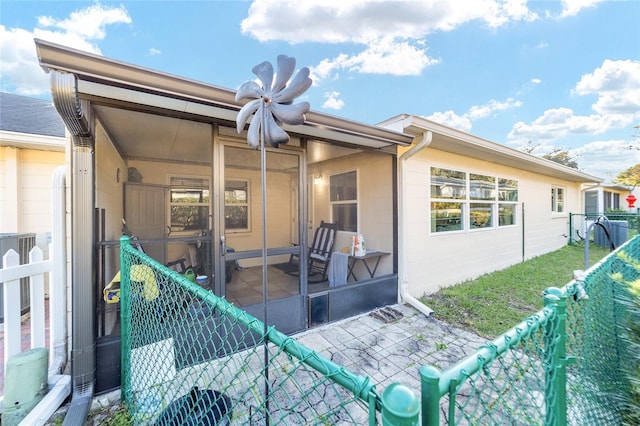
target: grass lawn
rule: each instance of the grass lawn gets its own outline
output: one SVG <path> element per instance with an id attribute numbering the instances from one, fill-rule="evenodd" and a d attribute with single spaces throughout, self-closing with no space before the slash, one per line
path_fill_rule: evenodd
<path id="1" fill-rule="evenodd" d="M 421 301 L 434 310 L 435 317 L 455 326 L 473 331 L 486 338 L 495 338 L 543 307 L 542 291 L 549 287 L 562 287 L 572 279 L 573 270 L 584 269 L 584 244 L 566 246 L 554 252 L 539 256 L 496 272 L 440 290 L 436 293 L 423 297 Z M 609 248 L 589 245 L 589 266 L 593 265 L 609 253 Z"/>

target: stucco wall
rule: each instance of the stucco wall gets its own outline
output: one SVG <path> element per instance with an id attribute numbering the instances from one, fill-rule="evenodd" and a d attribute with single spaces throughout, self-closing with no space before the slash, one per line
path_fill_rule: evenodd
<path id="1" fill-rule="evenodd" d="M 401 212 L 401 221 L 404 217 L 403 234 L 407 240 L 406 266 L 405 277 L 408 281 L 411 294 L 417 297 L 483 274 L 504 268 L 525 259 L 558 249 L 567 243 L 568 223 L 568 213 L 581 210 L 580 185 L 521 170 L 427 148 L 405 162 L 404 186 L 407 212 Z M 463 231 L 435 233 L 430 232 L 430 170 L 431 166 L 518 180 L 517 225 Z M 551 212 L 551 188 L 555 185 L 565 188 L 565 213 L 555 214 Z"/>
<path id="2" fill-rule="evenodd" d="M 51 230 L 52 222 L 52 189 L 53 173 L 56 168 L 65 164 L 65 153 L 61 151 L 48 151 L 9 147 L 0 147 L 0 202 L 0 233 L 36 233 L 36 244 L 47 254 L 48 234 Z"/>
<path id="3" fill-rule="evenodd" d="M 122 234 L 123 200 L 123 187 L 127 177 L 127 166 L 116 149 L 100 122 L 97 122 L 95 128 L 95 179 L 96 183 L 95 206 L 99 209 L 104 209 L 105 215 L 105 240 L 112 241 L 117 241 Z M 105 249 L 106 259 L 106 277 L 113 277 L 119 267 L 119 251 L 115 248 Z"/>
<path id="4" fill-rule="evenodd" d="M 358 232 L 364 236 L 366 244 L 366 248 L 385 252 L 393 253 L 393 219 L 394 215 L 393 196 L 393 163 L 395 159 L 388 155 L 363 152 L 345 156 L 325 162 L 315 164 L 309 168 L 310 176 L 323 175 L 322 183 L 313 185 L 313 211 L 311 216 L 314 220 L 313 229 L 319 225 L 321 220 L 332 221 L 329 197 L 329 175 L 357 170 L 358 186 Z M 339 231 L 334 246 L 334 251 L 339 251 L 344 247 L 350 246 L 351 238 L 356 233 Z M 382 256 L 379 265 L 377 275 L 393 273 L 393 256 Z M 358 263 L 355 273 L 359 276 L 365 277 L 364 272 L 359 269 L 364 267 Z M 311 229 L 309 239 L 314 237 Z"/>
<path id="5" fill-rule="evenodd" d="M 17 157 L 19 153 L 18 148 L 1 146 L 0 151 L 0 233 L 17 232 L 18 228 L 17 215 L 14 211 L 16 207 L 15 200 L 17 200 L 17 190 L 18 186 L 17 181 Z"/>

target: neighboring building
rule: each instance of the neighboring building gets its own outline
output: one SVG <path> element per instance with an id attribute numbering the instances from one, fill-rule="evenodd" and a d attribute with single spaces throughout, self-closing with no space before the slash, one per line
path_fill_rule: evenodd
<path id="1" fill-rule="evenodd" d="M 584 210 L 576 213 L 583 213 L 589 215 L 594 215 L 605 214 L 612 211 L 623 212 L 629 211 L 636 212 L 635 208 L 630 210 L 626 198 L 631 192 L 632 188 L 626 185 L 608 183 L 604 183 L 600 185 L 585 185 L 584 190 Z"/>
<path id="2" fill-rule="evenodd" d="M 36 233 L 36 243 L 46 254 L 49 234 L 51 230 L 52 194 L 51 188 L 54 168 L 65 164 L 65 148 L 66 140 L 64 123 L 50 101 L 5 93 L 0 93 L 0 234 L 29 233 Z"/>
<path id="3" fill-rule="evenodd" d="M 377 250 L 376 267 L 367 269 L 359 259 L 347 284 L 317 289 L 304 261 L 290 288 L 269 281 L 269 322 L 287 334 L 306 329 L 314 323 L 336 320 L 401 300 L 415 303 L 425 293 L 556 249 L 567 243 L 568 212 L 582 210 L 582 184 L 599 184 L 598 178 L 414 116 L 401 115 L 375 127 L 311 111 L 302 126 L 284 126 L 292 140 L 278 149 L 266 148 L 268 265 L 281 266 L 293 255 L 305 260 L 314 231 L 322 221 L 339 224 L 334 252 L 349 246 L 352 236 L 363 234 L 367 249 Z M 234 125 L 239 108 L 234 91 L 138 67 L 39 40 L 35 41 L 41 66 L 51 74 L 53 100 L 71 134 L 68 171 L 72 214 L 70 248 L 73 312 L 74 389 L 81 391 L 98 376 L 97 392 L 109 387 L 109 378 L 117 377 L 117 367 L 100 361 L 101 357 L 115 359 L 109 351 L 119 350 L 119 335 L 104 327 L 106 312 L 90 297 L 89 286 L 100 291 L 120 268 L 117 247 L 124 216 L 128 230 L 140 236 L 148 254 L 164 264 L 182 256 L 199 257 L 215 293 L 226 297 L 258 319 L 264 316 L 261 296 L 239 277 L 261 263 L 262 247 L 260 152 L 248 148 L 245 135 L 238 135 Z M 244 269 L 230 276 L 225 264 L 237 261 Z"/>

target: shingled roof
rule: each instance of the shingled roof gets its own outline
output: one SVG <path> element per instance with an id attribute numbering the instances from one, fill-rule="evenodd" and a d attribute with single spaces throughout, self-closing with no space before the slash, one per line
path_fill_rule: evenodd
<path id="1" fill-rule="evenodd" d="M 0 130 L 22 133 L 61 137 L 65 137 L 65 129 L 64 124 L 51 102 L 52 101 L 4 93 L 0 92 Z"/>

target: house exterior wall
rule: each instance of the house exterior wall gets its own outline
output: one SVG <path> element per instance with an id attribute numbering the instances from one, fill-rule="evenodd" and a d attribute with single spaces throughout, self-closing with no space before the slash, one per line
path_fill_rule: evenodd
<path id="1" fill-rule="evenodd" d="M 95 128 L 95 205 L 97 209 L 104 209 L 105 215 L 105 239 L 109 241 L 117 241 L 122 234 L 123 202 L 123 188 L 127 178 L 127 167 L 101 123 L 96 119 Z M 113 276 L 119 267 L 119 253 L 117 249 L 105 249 L 106 259 L 106 269 L 105 273 L 107 277 Z"/>
<path id="2" fill-rule="evenodd" d="M 48 251 L 48 237 L 51 230 L 52 214 L 52 192 L 51 188 L 53 173 L 56 168 L 65 164 L 65 151 L 49 151 L 3 146 L 0 149 L 0 233 L 36 233 L 36 244 L 44 251 L 45 256 Z"/>
<path id="3" fill-rule="evenodd" d="M 142 176 L 142 183 L 147 184 L 160 185 L 165 186 L 169 191 L 170 176 L 184 176 L 208 178 L 211 176 L 211 172 L 210 167 L 183 163 L 169 163 L 157 161 L 133 160 L 129 160 L 126 167 L 134 167 Z M 186 245 L 169 244 L 167 248 L 167 259 L 176 259 L 185 257 L 187 253 Z M 164 215 L 168 222 L 169 208 L 166 204 Z M 121 214 L 124 215 L 124 205 Z"/>
<path id="4" fill-rule="evenodd" d="M 313 176 L 322 175 L 322 183 L 313 185 L 314 209 L 310 214 L 314 220 L 313 229 L 319 226 L 321 219 L 329 222 L 333 221 L 329 196 L 329 176 L 335 174 L 357 170 L 358 186 L 358 232 L 364 236 L 367 249 L 393 253 L 394 232 L 393 179 L 393 164 L 395 158 L 385 154 L 378 154 L 367 152 L 362 152 L 345 156 L 325 162 L 315 164 L 309 168 L 309 175 Z M 353 232 L 338 231 L 333 251 L 339 251 L 345 247 L 350 247 Z M 393 273 L 393 256 L 382 256 L 376 276 Z M 363 268 L 362 264 L 356 264 L 354 271 L 358 276 L 363 276 L 359 268 Z M 313 238 L 313 230 L 310 230 L 309 239 Z"/>
<path id="5" fill-rule="evenodd" d="M 411 294 L 417 297 L 486 273 L 501 269 L 526 259 L 558 249 L 567 244 L 568 222 L 568 212 L 580 211 L 581 205 L 580 184 L 561 180 L 513 168 L 433 149 L 427 147 L 406 162 L 404 186 L 407 212 L 400 217 L 405 218 L 407 245 L 405 277 L 408 281 Z M 518 180 L 518 199 L 515 225 L 448 232 L 431 232 L 430 207 L 430 167 L 436 167 Z M 551 186 L 565 188 L 565 207 L 563 213 L 551 213 Z"/>
<path id="6" fill-rule="evenodd" d="M 20 215 L 18 211 L 20 207 L 18 192 L 19 185 L 18 180 L 19 179 L 18 166 L 21 150 L 13 147 L 8 147 L 2 146 L 0 149 L 0 163 L 3 167 L 0 167 L 0 233 L 18 232 Z"/>

